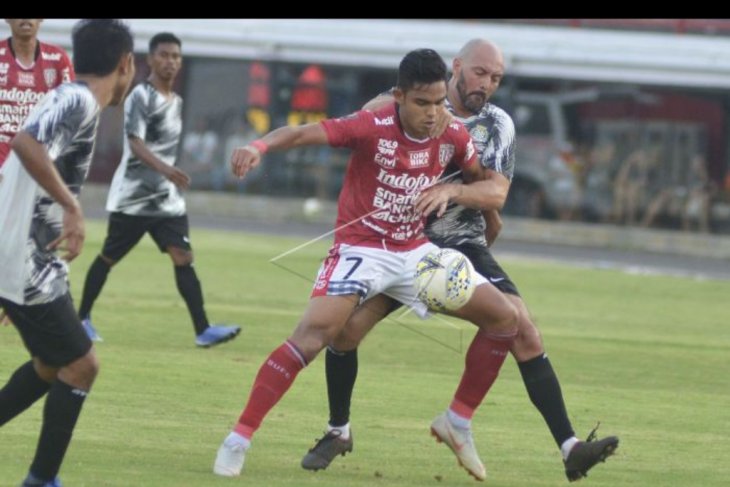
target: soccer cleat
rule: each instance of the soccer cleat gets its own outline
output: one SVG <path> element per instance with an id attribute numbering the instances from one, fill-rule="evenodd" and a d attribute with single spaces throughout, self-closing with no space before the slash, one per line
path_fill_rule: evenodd
<path id="1" fill-rule="evenodd" d="M 449 420 L 446 411 L 435 418 L 431 425 L 431 433 L 439 443 L 443 442 L 453 451 L 457 458 L 460 465 L 464 468 L 477 480 L 482 481 L 486 479 L 486 468 L 480 459 L 475 447 L 472 435 L 471 430 L 454 427 Z"/>
<path id="2" fill-rule="evenodd" d="M 197 336 L 196 341 L 196 346 L 206 348 L 220 344 L 233 339 L 240 333 L 241 329 L 239 326 L 211 325 L 204 332 Z"/>
<path id="3" fill-rule="evenodd" d="M 566 474 L 569 481 L 573 482 L 587 476 L 587 472 L 599 462 L 605 462 L 606 458 L 613 454 L 618 447 L 619 439 L 615 436 L 610 436 L 596 441 L 596 432 L 600 424 L 599 422 L 589 435 L 585 442 L 581 441 L 575 444 L 568 454 L 568 458 L 564 462 Z"/>
<path id="4" fill-rule="evenodd" d="M 230 477 L 239 476 L 242 470 L 244 464 L 246 449 L 242 444 L 229 441 L 226 439 L 221 445 L 217 453 L 213 469 L 214 473 L 221 476 Z"/>
<path id="5" fill-rule="evenodd" d="M 20 487 L 63 487 L 58 477 L 51 481 L 44 481 L 39 479 L 34 475 L 32 473 L 28 473 L 28 475 L 21 485 Z"/>
<path id="6" fill-rule="evenodd" d="M 302 468 L 315 471 L 327 468 L 337 455 L 344 455 L 353 450 L 353 438 L 351 432 L 348 439 L 341 439 L 341 431 L 337 430 L 333 430 L 328 432 L 320 439 L 316 443 L 303 458 L 301 464 Z"/>
<path id="7" fill-rule="evenodd" d="M 103 338 L 98 334 L 92 323 L 90 318 L 84 318 L 81 323 L 89 338 L 94 342 L 102 342 Z"/>

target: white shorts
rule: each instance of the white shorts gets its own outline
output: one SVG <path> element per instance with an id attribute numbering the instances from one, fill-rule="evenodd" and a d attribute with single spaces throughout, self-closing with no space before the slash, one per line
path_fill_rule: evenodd
<path id="1" fill-rule="evenodd" d="M 414 284 L 415 272 L 418 261 L 429 252 L 440 248 L 428 242 L 410 251 L 396 252 L 377 248 L 338 244 L 334 245 L 319 270 L 311 296 L 332 296 L 358 294 L 361 303 L 381 293 L 386 295 L 413 309 L 420 318 L 428 317 L 428 310 L 424 303 L 417 299 Z M 480 275 L 475 274 L 477 285 L 487 281 Z"/>

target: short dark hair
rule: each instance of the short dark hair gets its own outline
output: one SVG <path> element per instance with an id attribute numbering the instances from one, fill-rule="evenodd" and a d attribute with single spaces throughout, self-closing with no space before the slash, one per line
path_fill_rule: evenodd
<path id="1" fill-rule="evenodd" d="M 162 32 L 155 35 L 150 39 L 149 44 L 149 53 L 152 54 L 160 43 L 176 43 L 181 49 L 182 45 L 181 40 L 173 34 L 168 32 Z"/>
<path id="2" fill-rule="evenodd" d="M 128 26 L 118 19 L 84 19 L 75 24 L 72 33 L 74 71 L 78 74 L 84 74 L 100 76 L 105 76 L 113 72 L 122 57 L 133 52 L 134 43 L 133 36 Z"/>
<path id="3" fill-rule="evenodd" d="M 396 86 L 404 92 L 418 85 L 435 83 L 441 81 L 447 82 L 447 68 L 445 63 L 439 54 L 435 51 L 431 49 L 418 49 L 408 53 L 402 60 L 399 67 L 397 84 Z"/>

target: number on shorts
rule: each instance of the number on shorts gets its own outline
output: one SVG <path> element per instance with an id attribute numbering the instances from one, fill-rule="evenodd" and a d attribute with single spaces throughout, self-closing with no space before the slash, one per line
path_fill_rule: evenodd
<path id="1" fill-rule="evenodd" d="M 348 257 L 344 260 L 348 261 L 352 261 L 356 262 L 354 264 L 350 270 L 343 278 L 343 280 L 347 280 L 355 271 L 361 264 L 364 258 L 360 257 Z"/>

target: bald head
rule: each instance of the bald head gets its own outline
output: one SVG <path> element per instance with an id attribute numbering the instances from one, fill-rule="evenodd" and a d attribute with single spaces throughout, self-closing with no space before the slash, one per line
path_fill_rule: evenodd
<path id="1" fill-rule="evenodd" d="M 504 60 L 500 49 L 493 42 L 483 39 L 472 39 L 462 47 L 453 62 L 453 77 L 449 84 L 449 100 L 460 116 L 468 116 L 481 110 L 498 87 L 504 74 Z"/>
<path id="2" fill-rule="evenodd" d="M 476 38 L 468 41 L 460 50 L 457 56 L 463 60 L 471 60 L 476 57 L 484 57 L 492 59 L 503 65 L 503 59 L 501 51 L 497 45 L 492 42 L 485 39 L 480 39 Z"/>

